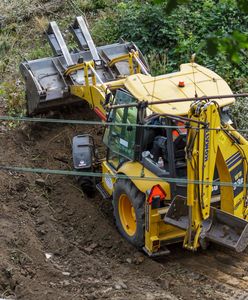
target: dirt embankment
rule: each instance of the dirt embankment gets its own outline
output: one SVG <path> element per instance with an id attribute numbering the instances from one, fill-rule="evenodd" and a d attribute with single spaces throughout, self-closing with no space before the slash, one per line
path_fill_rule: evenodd
<path id="1" fill-rule="evenodd" d="M 206 252 L 192 254 L 182 249 L 181 244 L 170 247 L 172 255 L 156 260 L 150 259 L 127 243 L 117 232 L 113 222 L 111 203 L 105 201 L 98 195 L 91 199 L 84 196 L 72 177 L 53 175 L 23 174 L 12 172 L 0 171 L 0 178 L 0 241 L 0 298 L 21 299 L 50 299 L 184 299 L 248 299 L 248 252 L 237 254 L 227 250 L 213 247 Z M 101 141 L 101 128 L 50 124 L 27 124 L 14 131 L 5 131 L 5 126 L 0 127 L 0 164 L 57 169 L 68 169 L 72 168 L 71 151 L 71 140 L 75 134 L 85 132 L 93 134 L 99 144 Z M 92 119 L 93 115 L 85 105 L 80 108 L 59 116 L 68 119 L 73 118 L 77 119 L 84 118 Z"/>

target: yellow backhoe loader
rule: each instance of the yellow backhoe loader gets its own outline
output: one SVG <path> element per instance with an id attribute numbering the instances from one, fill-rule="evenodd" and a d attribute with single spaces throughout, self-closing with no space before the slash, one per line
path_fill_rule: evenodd
<path id="1" fill-rule="evenodd" d="M 27 107 L 30 115 L 54 106 L 85 100 L 105 123 L 103 142 L 106 146 L 106 158 L 101 162 L 102 178 L 95 186 L 105 199 L 112 201 L 117 228 L 124 237 L 135 246 L 144 250 L 150 257 L 170 253 L 166 245 L 182 242 L 184 247 L 194 251 L 199 247 L 206 248 L 210 241 L 240 252 L 246 248 L 248 243 L 248 208 L 247 189 L 248 141 L 233 128 L 228 111 L 238 95 L 234 95 L 225 81 L 214 72 L 193 62 L 181 65 L 178 72 L 154 77 L 149 74 L 149 67 L 141 52 L 135 44 L 122 41 L 116 44 L 96 47 L 90 35 L 85 20 L 78 16 L 71 28 L 79 47 L 78 51 L 70 52 L 56 23 L 51 21 L 46 34 L 56 56 L 22 63 L 20 68 L 26 83 Z M 97 161 L 93 137 L 86 134 L 73 137 L 73 160 L 75 169 L 79 171 L 95 171 Z M 91 177 L 79 177 L 79 181 L 85 193 L 92 194 L 94 181 Z"/>

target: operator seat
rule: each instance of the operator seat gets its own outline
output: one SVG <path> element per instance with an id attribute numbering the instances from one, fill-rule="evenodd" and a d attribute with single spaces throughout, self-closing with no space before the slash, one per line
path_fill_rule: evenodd
<path id="1" fill-rule="evenodd" d="M 185 177 L 187 173 L 186 155 L 185 151 L 186 143 L 186 139 L 187 135 L 185 134 L 181 134 L 175 139 L 174 144 L 174 152 L 175 164 L 176 172 L 178 177 Z"/>

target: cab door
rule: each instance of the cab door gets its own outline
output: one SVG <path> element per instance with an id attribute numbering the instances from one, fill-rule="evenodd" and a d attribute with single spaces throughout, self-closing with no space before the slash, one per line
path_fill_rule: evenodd
<path id="1" fill-rule="evenodd" d="M 107 161 L 114 169 L 118 169 L 120 165 L 124 162 L 129 160 L 133 161 L 137 157 L 136 144 L 137 129 L 136 125 L 138 120 L 138 110 L 136 106 L 132 107 L 123 107 L 112 109 L 109 114 L 108 121 L 112 125 L 108 125 L 105 131 L 103 140 L 104 144 L 108 147 Z M 136 103 L 136 99 L 127 92 L 123 90 L 117 90 L 114 103 L 115 105 L 122 104 L 129 104 Z"/>

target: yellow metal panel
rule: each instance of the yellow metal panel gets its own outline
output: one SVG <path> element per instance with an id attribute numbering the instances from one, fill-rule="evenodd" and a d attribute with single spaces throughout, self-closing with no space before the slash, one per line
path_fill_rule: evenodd
<path id="1" fill-rule="evenodd" d="M 110 167 L 108 163 L 105 161 L 103 161 L 102 164 L 102 173 L 106 175 L 103 177 L 102 178 L 102 184 L 106 191 L 111 195 L 113 194 L 113 187 L 116 180 L 114 177 L 108 176 L 106 174 L 114 175 L 116 173 Z"/>
<path id="2" fill-rule="evenodd" d="M 166 179 L 162 180 L 157 176 L 145 168 L 138 162 L 126 162 L 118 171 L 118 173 L 122 173 L 130 177 L 134 176 L 135 177 L 148 177 L 147 181 L 143 179 L 142 180 L 129 178 L 141 192 L 146 193 L 146 191 L 151 189 L 154 185 L 159 184 L 163 188 L 166 193 L 166 199 L 170 199 L 171 197 L 170 191 L 170 187 L 169 183 L 165 181 Z M 156 180 L 149 180 L 149 176 L 151 178 L 158 179 Z"/>
<path id="3" fill-rule="evenodd" d="M 87 101 L 89 103 L 90 107 L 94 109 L 96 106 L 105 116 L 106 112 L 104 108 L 103 105 L 103 104 L 105 100 L 105 93 L 101 87 L 102 86 L 91 85 L 93 86 L 85 86 L 77 85 L 74 85 L 70 86 L 70 92 L 71 94 L 80 98 L 83 100 Z"/>
<path id="4" fill-rule="evenodd" d="M 196 92 L 198 97 L 204 96 L 225 95 L 229 95 L 233 93 L 227 83 L 217 74 L 210 70 L 197 64 L 190 64 L 182 64 L 180 67 L 180 72 L 173 73 L 155 77 L 139 74 L 128 76 L 125 82 L 125 86 L 130 92 L 135 97 L 140 101 L 152 101 L 176 99 L 181 98 L 186 98 L 184 99 L 195 97 Z M 151 110 L 157 113 L 167 113 L 177 115 L 187 115 L 191 104 L 191 102 L 172 103 L 150 106 Z M 235 99 L 233 97 L 228 99 L 215 99 L 221 107 L 234 103 Z M 184 82 L 185 87 L 178 87 L 179 82 Z"/>
<path id="5" fill-rule="evenodd" d="M 151 189 L 154 185 L 159 184 L 160 184 L 166 193 L 166 199 L 170 199 L 170 185 L 166 181 L 162 180 L 151 172 L 142 166 L 140 163 L 136 162 L 127 162 L 118 170 L 118 174 L 123 174 L 130 178 L 130 179 L 134 184 L 141 192 L 146 193 L 146 191 Z M 102 163 L 102 172 L 103 174 L 108 173 L 114 175 L 116 174 L 116 171 L 110 167 L 108 163 L 104 160 Z M 109 187 L 106 183 L 106 180 L 103 178 L 102 182 L 104 186 L 109 193 L 111 195 L 112 195 L 113 187 L 111 190 Z M 147 180 L 142 179 L 142 180 L 137 179 L 133 179 L 132 176 L 136 177 L 140 177 L 141 175 L 148 178 Z M 112 181 L 113 185 L 116 180 L 117 179 L 114 178 L 113 177 Z M 149 178 L 153 178 L 157 178 L 157 180 L 149 180 Z"/>

